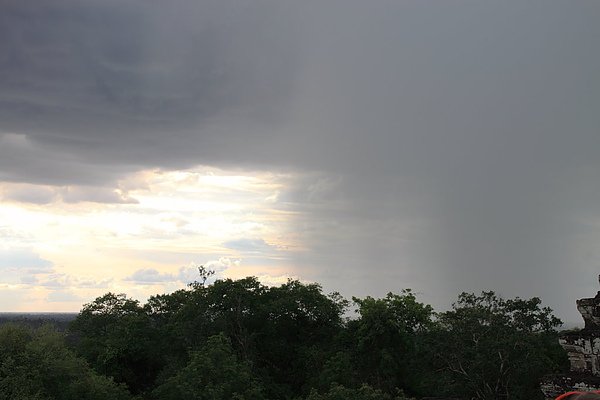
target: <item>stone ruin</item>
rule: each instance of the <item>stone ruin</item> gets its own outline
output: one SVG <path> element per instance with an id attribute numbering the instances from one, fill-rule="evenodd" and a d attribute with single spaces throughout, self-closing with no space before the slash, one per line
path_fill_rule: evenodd
<path id="1" fill-rule="evenodd" d="M 600 390 L 600 290 L 595 297 L 577 300 L 577 308 L 586 323 L 583 329 L 565 332 L 558 340 L 567 353 L 570 364 L 570 373 L 562 375 L 550 375 L 545 377 L 541 383 L 541 389 L 547 400 L 555 399 L 559 395 L 568 391 L 583 391 Z"/>

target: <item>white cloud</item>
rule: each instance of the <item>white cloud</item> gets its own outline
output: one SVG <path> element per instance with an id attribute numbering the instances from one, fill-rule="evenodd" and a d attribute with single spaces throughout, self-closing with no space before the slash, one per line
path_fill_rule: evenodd
<path id="1" fill-rule="evenodd" d="M 238 258 L 222 257 L 216 260 L 211 260 L 207 261 L 204 265 L 205 268 L 213 271 L 217 274 L 221 274 L 225 271 L 230 268 L 239 266 L 242 260 Z"/>

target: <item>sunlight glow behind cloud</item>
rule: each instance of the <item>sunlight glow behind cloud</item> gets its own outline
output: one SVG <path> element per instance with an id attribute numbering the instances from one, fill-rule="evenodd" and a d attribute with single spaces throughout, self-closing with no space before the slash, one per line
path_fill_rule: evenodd
<path id="1" fill-rule="evenodd" d="M 280 193 L 285 192 L 293 179 L 291 175 L 266 172 L 243 173 L 207 167 L 176 171 L 146 170 L 127 176 L 117 183 L 115 188 L 91 188 L 88 192 L 117 191 L 133 201 L 125 202 L 117 201 L 94 201 L 93 196 L 81 196 L 80 201 L 72 202 L 59 195 L 66 188 L 46 185 L 19 185 L 21 196 L 11 196 L 17 185 L 10 183 L 0 183 L 0 192 L 4 195 L 0 204 L 1 232 L 3 246 L 2 265 L 11 265 L 11 281 L 4 280 L 3 290 L 18 292 L 19 303 L 5 304 L 8 310 L 77 310 L 82 304 L 107 291 L 122 291 L 140 297 L 180 288 L 194 279 L 196 271 L 195 265 L 204 264 L 213 269 L 222 277 L 237 277 L 245 275 L 244 263 L 246 258 L 254 271 L 266 282 L 279 282 L 286 276 L 285 263 L 288 254 L 301 248 L 295 235 L 290 234 L 289 227 L 296 213 L 288 211 L 285 202 L 278 201 Z M 43 202 L 32 201 L 40 191 L 55 193 Z M 31 269 L 34 263 L 42 264 L 46 269 Z M 76 187 L 69 187 L 70 192 L 86 190 Z"/>

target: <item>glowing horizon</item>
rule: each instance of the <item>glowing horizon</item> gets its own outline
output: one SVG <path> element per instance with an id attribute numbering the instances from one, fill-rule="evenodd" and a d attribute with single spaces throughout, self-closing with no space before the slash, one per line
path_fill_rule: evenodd
<path id="1" fill-rule="evenodd" d="M 295 274 L 289 262 L 289 253 L 301 250 L 301 243 L 289 227 L 297 213 L 289 210 L 279 198 L 289 184 L 290 175 L 265 172 L 244 173 L 202 166 L 177 171 L 145 170 L 125 177 L 112 188 L 55 187 L 47 185 L 0 184 L 0 217 L 3 222 L 0 228 L 13 240 L 5 240 L 1 246 L 2 262 L 7 272 L 1 286 L 4 297 L 0 311 L 78 311 L 82 304 L 108 291 L 121 292 L 142 300 L 149 296 L 182 288 L 197 277 L 196 267 L 202 264 L 216 271 L 218 277 L 239 277 L 256 274 L 264 283 L 278 283 Z M 87 188 L 88 196 L 112 193 L 124 201 L 102 203 L 84 195 Z M 74 203 L 64 193 L 81 192 L 82 198 Z M 45 194 L 44 201 L 32 202 L 40 192 Z"/>

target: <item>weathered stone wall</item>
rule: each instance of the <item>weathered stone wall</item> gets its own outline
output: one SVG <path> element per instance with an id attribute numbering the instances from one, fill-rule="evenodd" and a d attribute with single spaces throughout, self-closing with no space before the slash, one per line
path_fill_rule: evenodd
<path id="1" fill-rule="evenodd" d="M 600 329 L 600 292 L 593 298 L 584 298 L 576 301 L 577 308 L 585 322 L 585 329 L 589 330 L 592 329 Z"/>
<path id="2" fill-rule="evenodd" d="M 582 374 L 573 373 L 566 375 L 552 375 L 546 376 L 539 386 L 544 395 L 547 400 L 552 400 L 564 393 L 570 391 L 588 391 L 599 390 L 600 386 L 600 377 L 591 377 L 587 374 Z"/>
<path id="3" fill-rule="evenodd" d="M 600 331 L 587 332 L 585 330 L 578 332 L 572 332 L 565 335 L 558 340 L 560 344 L 567 352 L 571 366 L 570 369 L 573 372 L 587 372 L 595 376 L 600 376 Z"/>
<path id="4" fill-rule="evenodd" d="M 544 377 L 540 387 L 547 400 L 551 400 L 568 391 L 585 391 L 600 390 L 600 292 L 593 298 L 585 298 L 577 301 L 577 308 L 586 323 L 583 330 L 568 332 L 562 335 L 559 340 L 560 345 L 566 350 L 570 363 L 570 373 L 563 375 L 551 375 Z"/>

